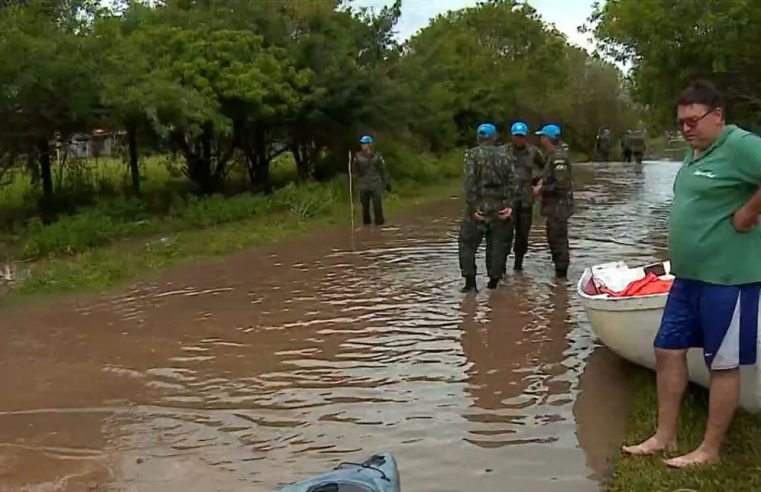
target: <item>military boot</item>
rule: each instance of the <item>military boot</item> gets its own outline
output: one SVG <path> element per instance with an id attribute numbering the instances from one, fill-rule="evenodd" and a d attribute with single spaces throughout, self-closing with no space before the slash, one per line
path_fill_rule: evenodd
<path id="1" fill-rule="evenodd" d="M 465 279 L 465 284 L 461 291 L 462 293 L 473 292 L 477 292 L 477 288 L 476 277 L 474 276 L 466 276 Z"/>
<path id="2" fill-rule="evenodd" d="M 567 278 L 568 266 L 566 265 L 557 265 L 555 268 L 556 276 L 561 279 L 565 279 Z"/>
<path id="3" fill-rule="evenodd" d="M 499 278 L 490 278 L 490 279 L 487 285 L 487 288 L 492 290 L 497 288 L 500 280 Z"/>
<path id="4" fill-rule="evenodd" d="M 515 256 L 514 265 L 514 270 L 517 271 L 522 271 L 523 269 L 523 261 L 524 257 L 521 255 L 517 255 Z"/>

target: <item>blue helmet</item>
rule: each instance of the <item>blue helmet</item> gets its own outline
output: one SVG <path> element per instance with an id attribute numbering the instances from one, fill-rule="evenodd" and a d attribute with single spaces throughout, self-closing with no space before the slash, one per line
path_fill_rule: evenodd
<path id="1" fill-rule="evenodd" d="M 561 130 L 559 126 L 552 124 L 548 124 L 550 125 L 546 125 L 536 132 L 536 135 L 544 136 L 555 139 L 561 135 Z"/>
<path id="2" fill-rule="evenodd" d="M 511 134 L 514 135 L 527 136 L 528 132 L 528 127 L 524 122 L 518 121 L 513 124 L 511 128 Z"/>
<path id="3" fill-rule="evenodd" d="M 359 142 L 363 144 L 369 144 L 373 143 L 373 139 L 372 137 L 368 135 L 365 135 L 360 138 Z"/>
<path id="4" fill-rule="evenodd" d="M 488 123 L 483 123 L 478 126 L 477 133 L 480 138 L 484 138 L 486 139 L 495 137 L 497 135 L 497 131 L 495 125 Z"/>

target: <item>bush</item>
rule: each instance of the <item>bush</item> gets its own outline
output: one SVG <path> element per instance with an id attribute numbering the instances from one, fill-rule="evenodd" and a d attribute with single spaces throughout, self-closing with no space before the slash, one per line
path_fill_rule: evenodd
<path id="1" fill-rule="evenodd" d="M 172 214 L 178 217 L 183 227 L 205 227 L 223 224 L 246 219 L 266 209 L 267 197 L 245 194 L 227 198 L 221 195 L 216 195 L 201 198 L 191 195 L 183 203 L 181 199 L 173 205 Z"/>
<path id="2" fill-rule="evenodd" d="M 29 259 L 34 259 L 53 254 L 75 254 L 106 243 L 117 237 L 124 237 L 130 225 L 118 222 L 108 215 L 96 209 L 63 218 L 56 223 L 46 226 L 38 219 L 32 219 L 28 227 L 28 238 L 25 242 L 22 249 L 22 257 Z"/>

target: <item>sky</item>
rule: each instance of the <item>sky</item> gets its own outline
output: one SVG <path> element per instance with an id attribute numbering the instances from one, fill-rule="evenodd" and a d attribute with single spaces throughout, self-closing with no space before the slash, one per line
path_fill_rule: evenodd
<path id="1" fill-rule="evenodd" d="M 593 0 L 527 0 L 542 16 L 547 22 L 554 23 L 561 32 L 565 33 L 570 42 L 588 49 L 592 47 L 586 36 L 577 32 L 577 27 L 584 23 L 592 11 Z M 402 0 L 402 16 L 397 27 L 398 32 L 397 36 L 401 39 L 405 39 L 427 25 L 430 19 L 438 14 L 461 8 L 475 6 L 479 0 Z M 380 8 L 393 3 L 393 0 L 355 0 L 351 3 L 356 6 Z"/>

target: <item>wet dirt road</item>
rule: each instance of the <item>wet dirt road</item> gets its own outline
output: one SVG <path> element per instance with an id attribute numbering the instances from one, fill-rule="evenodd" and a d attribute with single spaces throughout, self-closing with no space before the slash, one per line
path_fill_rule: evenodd
<path id="1" fill-rule="evenodd" d="M 343 460 L 357 460 L 378 451 L 391 450 L 398 460 L 405 491 L 598 491 L 610 457 L 616 453 L 626 407 L 626 364 L 594 343 L 572 285 L 585 265 L 622 258 L 634 264 L 664 258 L 667 215 L 676 163 L 646 163 L 643 168 L 616 164 L 579 167 L 576 176 L 578 212 L 571 223 L 572 265 L 568 284 L 555 282 L 540 220 L 535 224 L 525 273 L 509 275 L 498 291 L 488 292 L 479 278 L 480 294 L 462 297 L 455 244 L 462 202 L 456 198 L 426 205 L 383 230 L 328 230 L 265 249 L 175 271 L 107 297 L 63 302 L 0 314 L 0 491 L 270 491 L 285 483 L 325 471 Z"/>

